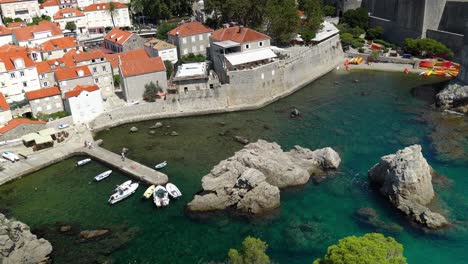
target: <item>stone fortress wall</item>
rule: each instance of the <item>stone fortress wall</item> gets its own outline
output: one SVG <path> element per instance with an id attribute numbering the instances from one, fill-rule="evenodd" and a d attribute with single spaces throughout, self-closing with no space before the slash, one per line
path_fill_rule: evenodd
<path id="1" fill-rule="evenodd" d="M 145 103 L 123 107 L 101 114 L 88 125 L 93 131 L 97 131 L 127 123 L 162 118 L 220 113 L 225 112 L 257 109 L 286 96 L 298 90 L 309 83 L 332 70 L 343 61 L 343 53 L 338 34 L 329 39 L 311 47 L 294 47 L 289 58 L 281 60 L 249 70 L 233 71 L 229 72 L 230 83 L 221 85 L 209 90 L 191 91 L 168 95 L 166 100 L 158 100 L 154 103 Z"/>

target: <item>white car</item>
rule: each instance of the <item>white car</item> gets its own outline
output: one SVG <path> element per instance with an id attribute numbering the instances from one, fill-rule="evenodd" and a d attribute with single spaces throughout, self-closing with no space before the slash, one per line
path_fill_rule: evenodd
<path id="1" fill-rule="evenodd" d="M 9 160 L 14 163 L 15 162 L 20 160 L 18 156 L 15 154 L 11 152 L 7 152 L 9 151 L 2 153 L 2 157 L 8 160 Z"/>
<path id="2" fill-rule="evenodd" d="M 64 129 L 70 126 L 68 125 L 70 124 L 63 123 L 65 124 L 62 124 L 58 125 L 59 130 L 60 129 Z"/>

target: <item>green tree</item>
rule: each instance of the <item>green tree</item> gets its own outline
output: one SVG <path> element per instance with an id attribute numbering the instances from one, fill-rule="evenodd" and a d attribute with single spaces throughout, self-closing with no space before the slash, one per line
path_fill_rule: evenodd
<path id="1" fill-rule="evenodd" d="M 306 17 L 307 17 L 306 21 L 306 25 L 307 29 L 314 33 L 321 28 L 321 25 L 323 21 L 322 2 L 321 0 L 307 0 L 304 5 L 304 12 Z"/>
<path id="2" fill-rule="evenodd" d="M 379 39 L 382 37 L 384 31 L 383 27 L 380 26 L 376 26 L 378 27 L 369 28 L 366 34 L 366 39 L 370 40 Z"/>
<path id="3" fill-rule="evenodd" d="M 351 45 L 353 42 L 353 38 L 352 34 L 348 33 L 342 33 L 341 35 L 340 33 L 340 38 L 343 45 Z"/>
<path id="4" fill-rule="evenodd" d="M 7 24 L 13 22 L 13 18 L 8 17 L 4 17 L 3 20 L 4 23 Z"/>
<path id="5" fill-rule="evenodd" d="M 177 27 L 177 24 L 175 23 L 164 23 L 160 25 L 157 30 L 157 37 L 158 39 L 167 40 L 168 38 L 167 33 L 171 30 Z"/>
<path id="6" fill-rule="evenodd" d="M 357 38 L 361 36 L 361 35 L 365 33 L 365 30 L 361 29 L 363 28 L 357 27 L 352 27 L 354 28 L 350 28 L 346 31 L 349 33 L 353 35 L 353 37 Z"/>
<path id="7" fill-rule="evenodd" d="M 356 9 L 351 9 L 345 12 L 343 15 L 342 19 L 343 23 L 347 23 L 350 27 L 359 27 L 366 30 L 368 29 L 369 20 L 369 16 L 368 11 L 366 8 L 358 8 Z"/>
<path id="8" fill-rule="evenodd" d="M 323 259 L 316 259 L 312 264 L 355 264 L 359 263 L 366 264 L 407 264 L 406 258 L 403 255 L 403 246 L 391 237 L 385 237 L 381 234 L 377 233 L 370 233 L 360 237 L 352 236 L 339 240 L 338 245 L 333 245 L 329 247 L 326 254 Z"/>
<path id="9" fill-rule="evenodd" d="M 380 54 L 381 53 L 377 50 L 373 50 L 369 56 L 368 59 L 370 61 L 378 61 Z"/>
<path id="10" fill-rule="evenodd" d="M 253 237 L 248 236 L 244 240 L 240 249 L 229 249 L 228 256 L 231 264 L 269 264 L 270 262 L 269 256 L 265 254 L 266 249 L 267 251 L 268 245 L 259 239 Z"/>
<path id="11" fill-rule="evenodd" d="M 111 16 L 112 24 L 113 22 L 113 26 L 115 29 L 115 24 L 114 17 L 117 13 L 117 10 L 115 2 L 111 2 L 113 1 L 109 2 L 109 7 L 110 8 L 106 9 L 106 13 Z"/>
<path id="12" fill-rule="evenodd" d="M 73 32 L 75 31 L 77 27 L 74 21 L 70 21 L 66 23 L 65 28 L 65 29 L 69 30 Z"/>
<path id="13" fill-rule="evenodd" d="M 143 99 L 146 101 L 151 102 L 155 102 L 156 96 L 157 98 L 157 93 L 161 93 L 163 92 L 162 88 L 158 85 L 151 81 L 150 83 L 145 85 L 145 90 L 143 94 Z"/>
<path id="14" fill-rule="evenodd" d="M 118 75 L 114 75 L 113 77 L 114 85 L 115 87 L 119 87 L 120 85 L 120 75 L 116 74 Z"/>
<path id="15" fill-rule="evenodd" d="M 167 79 L 170 79 L 171 76 L 173 71 L 173 65 L 171 61 L 167 60 L 165 60 L 164 63 L 166 70 L 166 75 Z"/>
<path id="16" fill-rule="evenodd" d="M 202 62 L 206 61 L 206 57 L 200 54 L 194 55 L 196 54 L 190 53 L 189 54 L 182 57 L 181 60 L 182 63 L 193 63 Z"/>
<path id="17" fill-rule="evenodd" d="M 280 45 L 289 43 L 294 36 L 297 31 L 299 24 L 299 17 L 296 9 L 294 0 L 269 0 L 267 4 L 266 14 L 267 22 L 267 34 L 273 39 L 275 43 L 280 44 Z"/>
<path id="18" fill-rule="evenodd" d="M 426 56 L 432 57 L 433 56 L 441 56 L 445 57 L 452 58 L 454 55 L 453 51 L 447 47 L 442 43 L 430 38 L 421 39 L 417 39 L 405 38 L 404 50 L 415 55 Z"/>
<path id="19" fill-rule="evenodd" d="M 24 20 L 20 18 L 16 17 L 18 18 L 14 18 L 13 22 L 24 22 Z"/>
<path id="20" fill-rule="evenodd" d="M 40 23 L 38 22 L 45 21 L 51 21 L 51 17 L 46 15 L 42 15 L 41 17 L 33 17 L 32 19 L 32 23 L 27 24 L 30 25 L 37 25 Z M 16 20 L 15 18 L 15 22 L 23 22 L 21 21 L 16 21 Z"/>
<path id="21" fill-rule="evenodd" d="M 334 17 L 336 16 L 336 8 L 333 6 L 329 5 L 325 5 L 323 8 L 323 12 L 325 16 Z"/>

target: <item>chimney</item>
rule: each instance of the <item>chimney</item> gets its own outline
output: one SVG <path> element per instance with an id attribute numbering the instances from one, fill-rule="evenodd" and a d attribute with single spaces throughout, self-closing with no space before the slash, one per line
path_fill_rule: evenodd
<path id="1" fill-rule="evenodd" d="M 238 33 L 242 33 L 241 32 L 243 28 L 242 24 L 241 26 L 240 24 L 239 27 Z"/>

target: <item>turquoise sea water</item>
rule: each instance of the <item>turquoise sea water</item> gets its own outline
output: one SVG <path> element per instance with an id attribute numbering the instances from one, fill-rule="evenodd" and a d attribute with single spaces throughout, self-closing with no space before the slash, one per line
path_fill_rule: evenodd
<path id="1" fill-rule="evenodd" d="M 404 245 L 409 263 L 435 263 L 458 264 L 467 263 L 468 255 L 468 131 L 467 118 L 447 115 L 433 110 L 429 99 L 438 80 L 396 73 L 370 72 L 348 73 L 331 73 L 316 81 L 295 94 L 260 110 L 208 116 L 162 120 L 166 127 L 156 130 L 156 135 L 149 135 L 149 127 L 157 121 L 130 124 L 99 133 L 96 137 L 104 140 L 103 146 L 118 153 L 124 147 L 129 148 L 128 157 L 151 167 L 165 159 L 170 163 L 164 170 L 185 195 L 181 200 L 171 202 L 169 207 L 159 210 L 150 202 L 140 198 L 147 186 L 142 185 L 134 196 L 114 206 L 109 206 L 106 202 L 115 185 L 128 179 L 117 171 L 101 183 L 93 183 L 91 178 L 106 169 L 102 164 L 94 163 L 78 168 L 72 166 L 80 157 L 67 160 L 0 188 L 0 210 L 30 225 L 33 231 L 51 241 L 54 246 L 54 263 L 90 263 L 108 260 L 118 263 L 205 263 L 224 260 L 229 248 L 238 246 L 245 236 L 257 236 L 269 244 L 268 254 L 277 263 L 309 263 L 326 252 L 327 247 L 343 237 L 377 231 L 393 236 Z M 230 156 L 243 147 L 231 138 L 236 135 L 244 136 L 253 141 L 260 138 L 277 142 L 286 150 L 296 144 L 313 149 L 330 146 L 339 152 L 342 158 L 342 166 L 334 176 L 319 184 L 309 183 L 302 187 L 281 191 L 281 209 L 272 214 L 258 219 L 248 219 L 225 212 L 203 215 L 187 214 L 185 205 L 201 187 L 200 179 L 221 160 Z M 428 234 L 412 226 L 392 207 L 367 185 L 367 170 L 383 156 L 415 143 L 422 145 L 425 157 L 434 169 L 451 180 L 451 184 L 435 185 L 438 195 L 433 207 L 443 212 L 456 226 L 436 234 Z M 376 210 L 381 220 L 388 224 L 396 224 L 402 226 L 402 231 L 369 226 L 359 222 L 354 212 L 361 207 L 370 207 Z M 101 240 L 85 242 L 78 239 L 77 233 L 61 234 L 56 230 L 62 225 L 71 225 L 75 230 L 108 228 L 112 233 Z M 289 119 L 289 110 L 297 107 L 303 114 L 302 118 Z M 131 125 L 139 128 L 139 133 L 129 134 Z M 167 136 L 172 130 L 181 134 L 176 137 Z"/>

